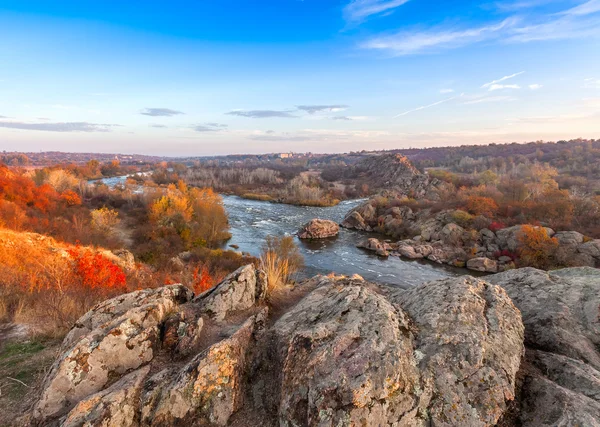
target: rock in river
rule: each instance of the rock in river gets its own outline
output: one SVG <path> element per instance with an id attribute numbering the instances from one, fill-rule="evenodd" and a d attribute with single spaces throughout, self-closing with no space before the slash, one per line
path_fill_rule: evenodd
<path id="1" fill-rule="evenodd" d="M 298 237 L 301 239 L 320 239 L 337 236 L 339 232 L 339 225 L 333 221 L 321 219 L 313 219 L 303 226 L 298 232 Z"/>

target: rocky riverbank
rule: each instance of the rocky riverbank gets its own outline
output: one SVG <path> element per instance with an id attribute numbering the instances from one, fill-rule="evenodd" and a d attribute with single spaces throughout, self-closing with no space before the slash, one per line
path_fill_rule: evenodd
<path id="1" fill-rule="evenodd" d="M 485 227 L 478 230 L 464 228 L 457 224 L 461 219 L 462 211 L 445 210 L 434 214 L 428 209 L 415 212 L 408 206 L 392 207 L 383 215 L 378 215 L 372 201 L 367 201 L 347 214 L 341 225 L 345 228 L 366 231 L 376 231 L 396 238 L 408 235 L 412 238 L 377 243 L 373 242 L 358 245 L 384 256 L 396 255 L 410 259 L 425 259 L 436 263 L 468 268 L 477 271 L 495 273 L 519 267 L 518 257 L 522 247 L 523 225 L 517 225 L 493 231 Z M 600 267 L 600 239 L 590 239 L 575 231 L 556 231 L 544 226 L 546 236 L 553 241 L 553 258 L 558 265 Z M 379 249 L 384 246 L 385 252 Z"/>
<path id="2" fill-rule="evenodd" d="M 179 285 L 135 292 L 101 303 L 80 319 L 65 340 L 31 414 L 21 420 L 22 424 L 76 426 L 263 425 L 267 426 L 436 425 L 596 425 L 600 415 L 600 325 L 597 314 L 600 301 L 600 272 L 593 269 L 567 269 L 552 274 L 532 269 L 515 270 L 488 277 L 485 281 L 467 276 L 426 283 L 408 290 L 369 283 L 358 277 L 317 276 L 295 287 L 267 296 L 264 275 L 249 265 L 233 273 L 214 289 L 198 296 Z"/>

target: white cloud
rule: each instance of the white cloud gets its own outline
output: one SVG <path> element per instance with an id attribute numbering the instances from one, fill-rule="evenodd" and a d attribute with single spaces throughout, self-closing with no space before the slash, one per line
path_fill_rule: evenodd
<path id="1" fill-rule="evenodd" d="M 415 112 L 433 107 L 450 101 L 455 99 L 459 97 L 457 97 L 456 96 L 427 105 L 418 107 L 414 109 L 409 110 L 396 115 L 392 118 L 396 118 L 407 115 L 407 114 Z"/>
<path id="2" fill-rule="evenodd" d="M 585 79 L 584 82 L 583 88 L 588 89 L 600 89 L 600 79 L 588 78 L 589 79 Z"/>
<path id="3" fill-rule="evenodd" d="M 481 97 L 467 101 L 466 101 L 461 104 L 466 105 L 470 105 L 484 103 L 502 102 L 511 101 L 515 101 L 516 99 L 515 97 L 507 96 L 489 96 L 485 97 Z"/>
<path id="4" fill-rule="evenodd" d="M 408 55 L 434 51 L 441 49 L 446 49 L 455 48 L 486 40 L 497 37 L 496 33 L 510 26 L 514 25 L 513 19 L 508 19 L 499 23 L 475 28 L 456 30 L 437 27 L 430 30 L 421 32 L 409 31 L 400 32 L 389 36 L 376 37 L 363 43 L 362 48 L 386 51 L 396 56 Z"/>
<path id="5" fill-rule="evenodd" d="M 352 22 L 359 22 L 364 20 L 373 15 L 376 15 L 388 12 L 408 2 L 410 0 L 352 0 L 349 4 L 345 6 L 343 13 L 346 20 Z"/>
<path id="6" fill-rule="evenodd" d="M 447 88 L 449 89 L 442 89 L 440 90 L 440 94 L 447 94 L 452 93 L 455 91 L 452 89 Z"/>
<path id="7" fill-rule="evenodd" d="M 537 90 L 542 88 L 544 86 L 540 84 L 531 84 L 527 87 L 529 87 L 529 89 L 533 90 Z"/>
<path id="8" fill-rule="evenodd" d="M 505 76 L 501 78 L 482 85 L 481 88 L 489 88 L 502 82 L 513 78 L 525 73 L 525 71 L 520 71 L 522 72 L 514 73 L 515 74 Z"/>
<path id="9" fill-rule="evenodd" d="M 489 91 L 493 91 L 507 89 L 520 89 L 520 86 L 515 84 L 504 85 L 498 84 L 494 84 L 489 87 Z"/>
<path id="10" fill-rule="evenodd" d="M 500 22 L 493 22 L 485 23 L 475 27 L 461 27 L 435 26 L 425 30 L 404 30 L 395 34 L 376 36 L 358 45 L 362 48 L 383 51 L 395 56 L 432 53 L 447 49 L 454 49 L 473 44 L 486 42 L 491 43 L 525 43 L 534 41 L 576 39 L 595 37 L 600 37 L 599 15 L 600 11 L 600 0 L 591 0 L 558 13 L 515 14 Z M 513 9 L 533 7 L 541 2 L 533 2 L 513 3 Z"/>

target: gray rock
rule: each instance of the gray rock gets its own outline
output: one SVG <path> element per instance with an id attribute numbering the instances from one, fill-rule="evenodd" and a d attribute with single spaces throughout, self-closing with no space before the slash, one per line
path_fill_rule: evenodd
<path id="1" fill-rule="evenodd" d="M 80 401 L 61 422 L 61 427 L 99 426 L 108 427 L 132 427 L 139 426 L 139 418 L 138 409 L 141 392 L 145 380 L 151 367 L 146 366 L 127 375 L 108 388 L 90 396 Z"/>
<path id="2" fill-rule="evenodd" d="M 146 394 L 142 403 L 142 424 L 150 426 L 166 426 L 195 424 L 225 426 L 232 414 L 242 407 L 245 387 L 244 379 L 248 368 L 248 353 L 251 348 L 254 335 L 258 328 L 264 328 L 267 311 L 266 307 L 262 312 L 248 319 L 232 336 L 217 343 L 199 354 L 180 370 L 172 381 L 165 384 L 165 380 L 169 377 L 169 372 L 163 372 L 158 382 L 156 378 L 152 379 L 156 387 Z"/>
<path id="3" fill-rule="evenodd" d="M 64 340 L 60 356 L 53 365 L 45 380 L 40 398 L 34 408 L 33 415 L 36 422 L 43 424 L 47 420 L 63 415 L 77 403 L 93 394 L 103 390 L 112 378 L 119 377 L 150 362 L 154 356 L 154 351 L 160 339 L 160 325 L 169 313 L 191 298 L 192 293 L 181 285 L 173 285 L 159 289 L 139 291 L 108 300 L 98 305 L 79 320 L 74 328 Z"/>
<path id="4" fill-rule="evenodd" d="M 575 231 L 563 231 L 555 233 L 554 237 L 557 239 L 560 245 L 569 245 L 576 246 L 584 242 L 584 235 Z"/>
<path id="5" fill-rule="evenodd" d="M 530 268 L 526 268 L 502 273 L 488 277 L 489 281 L 503 286 L 521 312 L 525 329 L 525 343 L 528 348 L 523 369 L 523 384 L 517 418 L 522 426 L 564 426 L 568 425 L 599 426 L 600 412 L 600 322 L 598 315 L 600 300 L 600 271 L 592 268 L 569 268 L 550 273 Z"/>
<path id="6" fill-rule="evenodd" d="M 223 321 L 230 314 L 239 311 L 246 310 L 254 306 L 266 297 L 267 286 L 265 274 L 257 269 L 251 264 L 240 268 L 226 277 L 219 285 L 195 298 L 194 303 L 202 305 L 202 312 L 207 314 L 213 319 L 217 321 Z"/>
<path id="7" fill-rule="evenodd" d="M 600 239 L 596 239 L 582 244 L 578 246 L 578 252 L 588 255 L 592 257 L 598 261 L 600 261 Z"/>

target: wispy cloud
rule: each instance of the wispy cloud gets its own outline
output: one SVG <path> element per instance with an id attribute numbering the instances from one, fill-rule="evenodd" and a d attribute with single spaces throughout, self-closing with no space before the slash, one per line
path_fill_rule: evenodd
<path id="1" fill-rule="evenodd" d="M 540 84 L 531 84 L 527 86 L 529 87 L 529 89 L 533 90 L 537 90 L 542 88 L 544 86 Z"/>
<path id="2" fill-rule="evenodd" d="M 167 126 L 166 125 L 158 124 L 150 124 L 149 127 L 156 128 L 167 128 Z"/>
<path id="3" fill-rule="evenodd" d="M 494 84 L 489 87 L 489 91 L 494 91 L 506 89 L 518 89 L 522 88 L 518 85 L 514 84 L 504 85 L 498 84 Z"/>
<path id="4" fill-rule="evenodd" d="M 192 129 L 196 131 L 197 132 L 215 132 L 224 130 L 229 126 L 225 124 L 216 123 L 212 122 L 211 123 L 207 123 L 193 126 Z"/>
<path id="5" fill-rule="evenodd" d="M 304 111 L 310 114 L 314 114 L 315 113 L 324 111 L 335 112 L 342 111 L 350 107 L 346 105 L 301 105 L 296 107 L 299 110 Z"/>
<path id="6" fill-rule="evenodd" d="M 514 24 L 515 19 L 507 19 L 499 23 L 482 26 L 474 28 L 462 29 L 450 29 L 443 27 L 435 27 L 426 31 L 404 31 L 392 35 L 373 38 L 361 44 L 361 48 L 385 51 L 395 56 L 434 52 L 443 49 L 449 49 L 456 48 L 497 37 L 497 33 Z"/>
<path id="7" fill-rule="evenodd" d="M 352 119 L 350 117 L 346 116 L 336 116 L 331 118 L 333 119 L 331 120 L 344 121 L 352 121 Z"/>
<path id="8" fill-rule="evenodd" d="M 265 110 L 234 110 L 225 114 L 236 116 L 251 118 L 271 118 L 275 117 L 284 118 L 294 118 L 298 117 L 292 114 L 291 115 L 291 111 Z"/>
<path id="9" fill-rule="evenodd" d="M 481 97 L 463 102 L 462 104 L 465 105 L 470 105 L 484 103 L 504 102 L 511 101 L 515 101 L 517 98 L 509 96 L 488 96 L 484 97 Z"/>
<path id="10" fill-rule="evenodd" d="M 0 121 L 0 127 L 3 128 L 26 130 L 56 132 L 110 132 L 111 128 L 120 125 L 110 124 L 102 124 L 83 122 L 62 122 L 52 123 L 48 122 L 40 123 L 32 123 L 16 121 Z"/>
<path id="11" fill-rule="evenodd" d="M 584 80 L 583 88 L 588 89 L 600 89 L 600 79 L 589 78 Z"/>
<path id="12" fill-rule="evenodd" d="M 374 37 L 360 44 L 359 47 L 385 52 L 393 56 L 433 53 L 479 43 L 525 43 L 535 41 L 575 39 L 594 37 L 600 37 L 599 17 L 600 13 L 600 0 L 590 0 L 556 13 L 533 13 L 525 14 L 515 13 L 500 22 L 490 22 L 471 27 L 456 25 L 452 27 L 445 25 L 432 27 L 426 30 L 415 29 L 402 31 L 395 34 Z M 532 7 L 541 2 L 527 2 L 513 3 L 511 8 L 515 10 Z"/>
<path id="13" fill-rule="evenodd" d="M 394 9 L 408 2 L 410 0 L 353 0 L 345 6 L 343 13 L 346 20 L 350 22 L 360 22 L 374 15 L 378 15 L 388 13 Z"/>
<path id="14" fill-rule="evenodd" d="M 155 117 L 170 117 L 172 116 L 184 114 L 183 112 L 166 108 L 146 108 L 140 112 L 140 114 Z"/>
<path id="15" fill-rule="evenodd" d="M 440 94 L 446 94 L 453 93 L 454 91 L 454 89 L 446 88 L 440 90 Z"/>
<path id="16" fill-rule="evenodd" d="M 397 118 L 415 112 L 430 108 L 450 101 L 455 99 L 459 97 L 456 96 L 454 97 L 449 98 L 427 105 L 418 107 L 414 109 L 409 110 L 396 115 L 392 118 Z"/>
<path id="17" fill-rule="evenodd" d="M 525 73 L 526 72 L 522 71 L 520 72 L 505 76 L 499 79 L 486 83 L 481 86 L 481 88 L 491 88 L 491 87 L 496 85 L 496 86 L 500 83 L 505 81 L 516 77 Z"/>

